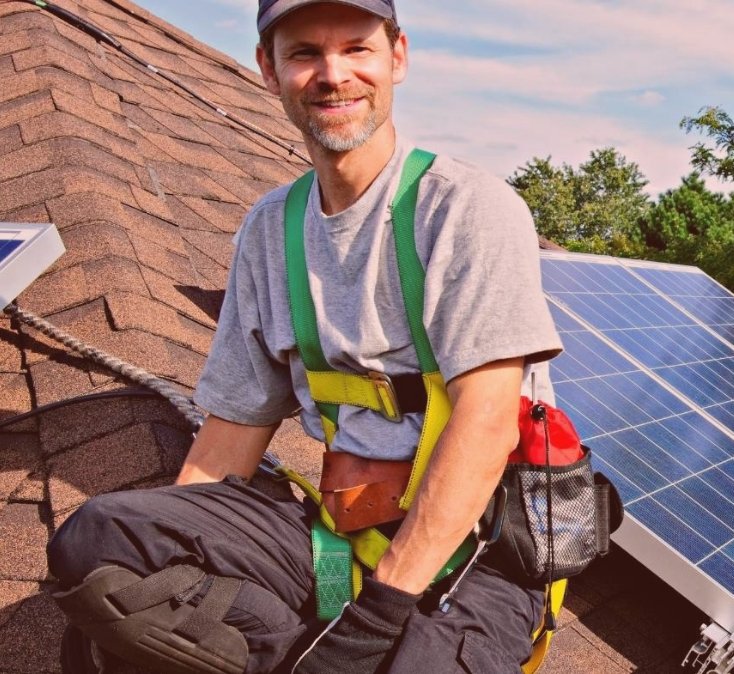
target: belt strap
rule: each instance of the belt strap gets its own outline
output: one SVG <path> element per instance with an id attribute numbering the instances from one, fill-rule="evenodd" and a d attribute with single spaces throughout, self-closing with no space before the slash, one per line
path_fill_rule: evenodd
<path id="1" fill-rule="evenodd" d="M 402 413 L 425 412 L 427 403 L 427 394 L 420 374 L 412 374 L 389 376 L 379 373 L 373 373 L 362 375 L 330 370 L 332 371 L 307 371 L 307 378 L 311 395 L 316 403 L 327 403 L 352 405 L 370 409 L 382 413 L 388 418 L 397 419 Z"/>
<path id="2" fill-rule="evenodd" d="M 173 597 L 186 594 L 200 585 L 206 574 L 200 569 L 189 565 L 181 564 L 165 568 L 111 594 L 110 598 L 115 606 L 128 614 L 136 613 L 157 605 Z"/>
<path id="3" fill-rule="evenodd" d="M 413 341 L 422 373 L 438 372 L 439 368 L 432 349 L 423 321 L 423 315 L 425 291 L 425 271 L 417 251 L 414 225 L 420 179 L 433 163 L 435 155 L 419 149 L 414 149 L 405 162 L 397 191 L 392 206 L 392 218 L 398 268 L 404 304 Z"/>
<path id="4" fill-rule="evenodd" d="M 314 171 L 309 171 L 295 181 L 287 196 L 285 210 L 285 251 L 289 305 L 297 348 L 307 370 L 324 371 L 333 369 L 329 364 L 323 352 L 318 333 L 315 308 L 309 285 L 303 232 L 304 220 L 309 194 L 314 178 Z M 327 403 L 316 403 L 323 421 L 327 445 L 331 442 L 336 428 L 339 405 Z"/>
<path id="5" fill-rule="evenodd" d="M 338 536 L 332 535 L 322 522 L 315 518 L 311 530 L 314 571 L 317 580 L 316 589 L 317 615 L 320 620 L 329 620 L 340 614 L 345 604 L 351 601 L 353 584 L 352 577 L 353 564 L 352 559 L 352 548 L 349 540 Z"/>

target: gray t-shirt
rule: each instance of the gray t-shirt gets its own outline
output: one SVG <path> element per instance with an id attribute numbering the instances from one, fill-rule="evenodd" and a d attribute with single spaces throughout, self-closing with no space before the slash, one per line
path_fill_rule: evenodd
<path id="1" fill-rule="evenodd" d="M 546 361 L 561 352 L 561 344 L 541 290 L 537 236 L 527 207 L 508 185 L 472 166 L 439 155 L 420 183 L 415 225 L 417 250 L 426 271 L 424 323 L 440 369 L 446 381 L 485 363 L 523 355 L 526 360 L 524 392 L 529 395 L 530 370 L 536 370 L 538 397 L 553 403 Z M 290 185 L 272 191 L 253 207 L 238 235 L 236 251 L 216 335 L 194 397 L 197 403 L 212 414 L 239 423 L 266 425 L 288 416 L 300 406 L 304 430 L 313 437 L 323 440 L 320 418 L 308 392 L 303 365 L 297 353 L 289 308 L 285 269 L 283 219 L 285 201 Z M 316 309 L 318 330 L 326 360 L 337 370 L 362 373 L 373 370 L 395 375 L 420 371 L 402 299 L 389 210 L 409 146 L 400 141 L 392 159 L 359 200 L 345 211 L 332 216 L 323 215 L 317 181 L 310 192 L 305 221 L 305 243 L 310 287 Z M 399 425 L 370 410 L 342 405 L 339 412 L 338 431 L 330 448 L 373 458 L 411 459 L 422 427 L 422 414 L 407 414 Z"/>

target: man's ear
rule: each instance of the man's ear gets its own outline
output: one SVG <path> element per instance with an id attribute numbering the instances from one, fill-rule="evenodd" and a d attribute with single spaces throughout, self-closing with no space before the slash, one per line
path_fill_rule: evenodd
<path id="1" fill-rule="evenodd" d="M 397 40 L 393 49 L 393 84 L 397 84 L 403 81 L 407 75 L 408 61 L 408 40 L 406 34 L 401 32 Z"/>
<path id="2" fill-rule="evenodd" d="M 280 96 L 280 87 L 274 66 L 262 45 L 258 44 L 256 48 L 256 59 L 260 69 L 265 84 L 268 91 L 276 96 Z"/>

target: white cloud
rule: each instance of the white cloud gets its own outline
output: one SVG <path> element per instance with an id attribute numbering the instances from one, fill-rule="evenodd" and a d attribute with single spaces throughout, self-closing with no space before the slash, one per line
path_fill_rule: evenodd
<path id="1" fill-rule="evenodd" d="M 653 50 L 662 48 L 666 51 L 724 66 L 718 59 L 734 55 L 734 47 L 729 39 L 734 29 L 734 13 L 729 0 L 699 0 L 693 3 L 688 0 L 620 0 L 613 2 L 586 0 L 504 0 L 468 0 L 459 5 L 448 5 L 442 0 L 406 0 L 398 6 L 406 28 L 433 30 L 442 34 L 452 33 L 457 37 L 473 37 L 515 45 L 569 49 L 584 47 L 595 49 L 644 47 Z"/>
<path id="2" fill-rule="evenodd" d="M 592 149 L 612 145 L 637 164 L 650 180 L 648 190 L 652 195 L 678 184 L 681 176 L 690 172 L 690 147 L 694 141 L 677 129 L 676 120 L 706 104 L 734 100 L 726 85 L 734 55 L 734 14 L 729 0 L 618 0 L 614 2 L 586 0 L 469 0 L 449 6 L 442 0 L 406 0 L 397 6 L 406 30 L 420 35 L 420 49 L 412 50 L 410 74 L 399 95 L 398 119 L 414 138 L 438 149 L 466 157 L 505 177 L 531 157 L 552 155 L 554 161 L 576 164 L 587 159 Z M 434 33 L 440 37 L 441 48 L 431 48 L 429 38 Z"/>
<path id="3" fill-rule="evenodd" d="M 462 53 L 462 42 L 469 38 L 486 40 L 489 53 L 493 43 L 527 48 L 527 56 L 497 59 L 487 67 L 502 80 L 516 77 L 530 84 L 539 84 L 539 99 L 548 100 L 547 91 L 559 81 L 562 94 L 574 91 L 573 99 L 608 90 L 647 89 L 711 80 L 730 73 L 730 65 L 734 58 L 734 15 L 730 0 L 702 0 L 692 4 L 688 0 L 595 2 L 588 0 L 483 0 L 448 6 L 441 0 L 408 0 L 400 6 L 407 31 L 426 30 L 455 38 L 454 58 Z"/>
<path id="4" fill-rule="evenodd" d="M 443 94 L 463 93 L 474 96 L 490 92 L 517 95 L 533 99 L 570 103 L 582 103 L 603 89 L 598 85 L 575 78 L 573 74 L 537 61 L 511 62 L 501 59 L 460 56 L 446 51 L 418 50 L 411 54 L 411 88 L 428 93 L 438 87 Z"/>
<path id="5" fill-rule="evenodd" d="M 231 19 L 227 19 L 214 22 L 215 27 L 226 30 L 238 29 L 241 28 L 241 20 L 233 18 Z"/>
<path id="6" fill-rule="evenodd" d="M 632 101 L 644 107 L 654 107 L 660 105 L 666 100 L 664 96 L 656 91 L 648 90 L 636 95 L 632 96 Z"/>

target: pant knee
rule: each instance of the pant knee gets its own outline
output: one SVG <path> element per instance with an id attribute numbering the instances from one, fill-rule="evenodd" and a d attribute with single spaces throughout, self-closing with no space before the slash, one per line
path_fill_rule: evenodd
<path id="1" fill-rule="evenodd" d="M 110 538 L 119 538 L 119 534 L 115 535 L 113 529 L 119 529 L 119 516 L 124 498 L 122 493 L 112 493 L 97 496 L 92 498 L 77 509 L 62 525 L 52 537 L 47 547 L 47 555 L 50 572 L 57 580 L 61 586 L 68 588 L 80 584 L 87 575 L 106 562 L 111 564 L 109 545 Z"/>

